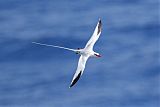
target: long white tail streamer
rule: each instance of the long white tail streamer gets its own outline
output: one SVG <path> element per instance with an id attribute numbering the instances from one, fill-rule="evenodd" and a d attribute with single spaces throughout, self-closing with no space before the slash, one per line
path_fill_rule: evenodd
<path id="1" fill-rule="evenodd" d="M 36 42 L 31 42 L 38 45 L 39 45 L 51 47 L 59 48 L 72 51 L 76 52 L 78 50 L 74 49 L 68 48 L 60 46 L 52 45 L 40 43 Z"/>

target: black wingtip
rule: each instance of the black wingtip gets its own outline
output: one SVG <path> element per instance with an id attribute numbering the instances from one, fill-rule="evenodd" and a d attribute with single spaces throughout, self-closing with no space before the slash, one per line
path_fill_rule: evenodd
<path id="1" fill-rule="evenodd" d="M 99 24 L 101 27 L 102 23 L 102 22 L 100 18 L 99 19 Z"/>
<path id="2" fill-rule="evenodd" d="M 79 79 L 81 75 L 82 71 L 80 71 L 80 73 L 78 75 L 73 81 L 69 87 L 70 88 L 75 85 L 75 84 Z"/>
<path id="3" fill-rule="evenodd" d="M 100 18 L 99 19 L 98 26 L 98 30 L 97 35 L 101 32 L 102 28 L 102 22 Z"/>

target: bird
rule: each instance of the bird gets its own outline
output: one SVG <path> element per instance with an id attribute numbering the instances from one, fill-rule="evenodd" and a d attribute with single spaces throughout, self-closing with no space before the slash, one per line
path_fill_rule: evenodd
<path id="1" fill-rule="evenodd" d="M 82 75 L 84 71 L 86 63 L 88 59 L 88 58 L 93 57 L 100 58 L 101 56 L 100 54 L 94 51 L 93 52 L 93 48 L 96 42 L 99 38 L 101 34 L 102 30 L 102 22 L 100 18 L 99 18 L 98 22 L 96 26 L 92 35 L 87 43 L 84 48 L 73 49 L 65 47 L 54 45 L 45 44 L 37 42 L 31 42 L 38 45 L 40 45 L 52 47 L 59 48 L 75 52 L 76 54 L 80 55 L 80 58 L 79 59 L 77 68 L 72 80 L 70 85 L 69 88 L 70 88 L 75 85 Z"/>

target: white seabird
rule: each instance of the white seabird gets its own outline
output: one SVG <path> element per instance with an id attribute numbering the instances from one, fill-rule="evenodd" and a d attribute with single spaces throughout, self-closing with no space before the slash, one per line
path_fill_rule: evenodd
<path id="1" fill-rule="evenodd" d="M 93 51 L 93 47 L 96 42 L 100 36 L 102 29 L 102 22 L 100 18 L 99 20 L 93 34 L 89 40 L 86 45 L 83 49 L 73 49 L 59 46 L 53 45 L 44 44 L 36 42 L 32 42 L 32 43 L 40 45 L 53 47 L 60 48 L 68 50 L 73 51 L 77 54 L 81 55 L 80 56 L 78 63 L 78 66 L 76 71 L 74 75 L 70 85 L 69 87 L 72 87 L 79 79 L 81 75 L 82 75 L 85 68 L 86 63 L 89 57 L 100 57 L 102 56 L 98 53 Z"/>

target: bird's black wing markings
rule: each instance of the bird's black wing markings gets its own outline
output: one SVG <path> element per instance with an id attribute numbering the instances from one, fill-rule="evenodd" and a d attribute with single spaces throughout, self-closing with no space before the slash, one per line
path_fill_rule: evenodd
<path id="1" fill-rule="evenodd" d="M 97 36 L 101 31 L 102 27 L 102 23 L 101 20 L 99 20 L 98 29 Z"/>
<path id="2" fill-rule="evenodd" d="M 78 81 L 81 75 L 82 71 L 82 69 L 79 74 L 77 76 L 73 81 L 70 86 L 71 87 Z"/>

